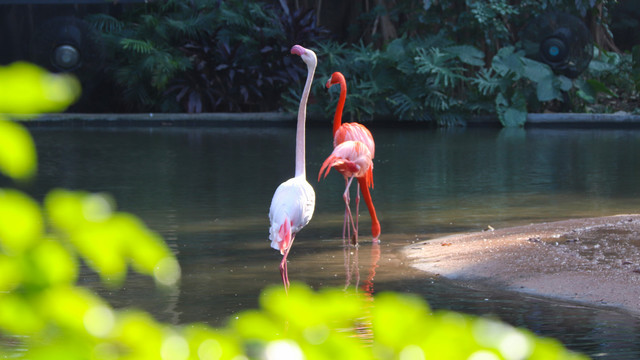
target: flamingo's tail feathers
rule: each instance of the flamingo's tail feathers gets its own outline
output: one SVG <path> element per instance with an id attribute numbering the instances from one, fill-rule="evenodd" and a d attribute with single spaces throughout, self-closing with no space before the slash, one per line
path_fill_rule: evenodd
<path id="1" fill-rule="evenodd" d="M 285 216 L 281 224 L 273 223 L 270 230 L 270 234 L 269 238 L 271 241 L 271 247 L 277 250 L 279 250 L 282 255 L 284 255 L 286 251 L 291 245 L 293 235 L 291 231 L 291 222 L 288 217 Z"/>
<path id="2" fill-rule="evenodd" d="M 318 181 L 319 181 L 323 171 L 325 171 L 324 175 L 325 179 L 331 168 L 334 168 L 341 173 L 346 176 L 351 176 L 346 174 L 351 174 L 357 172 L 359 168 L 357 164 L 352 161 L 345 159 L 338 155 L 332 154 L 325 160 L 322 166 L 318 177 Z"/>
<path id="3" fill-rule="evenodd" d="M 279 235 L 279 248 L 281 255 L 284 255 L 286 251 L 290 246 L 292 237 L 291 230 L 291 224 L 289 219 L 285 219 L 284 223 L 280 227 L 278 235 Z"/>
<path id="4" fill-rule="evenodd" d="M 324 179 L 327 176 L 332 166 L 333 159 L 334 161 L 336 157 L 332 154 L 324 161 L 319 172 L 318 176 L 318 180 L 319 182 L 321 178 L 324 170 Z"/>

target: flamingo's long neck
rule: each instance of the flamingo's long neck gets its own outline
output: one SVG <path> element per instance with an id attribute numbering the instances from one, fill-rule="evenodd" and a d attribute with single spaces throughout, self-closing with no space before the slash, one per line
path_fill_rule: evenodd
<path id="1" fill-rule="evenodd" d="M 333 129 L 333 134 L 334 136 L 342 124 L 342 115 L 344 107 L 347 94 L 346 79 L 342 76 L 339 77 L 340 93 L 339 99 L 334 116 Z"/>
<path id="2" fill-rule="evenodd" d="M 298 114 L 297 124 L 296 141 L 295 176 L 306 176 L 305 157 L 305 136 L 306 114 L 307 103 L 315 70 L 315 64 L 309 65 L 308 63 L 308 73 L 302 96 L 300 103 Z"/>
<path id="3" fill-rule="evenodd" d="M 380 224 L 378 220 L 374 205 L 373 204 L 369 189 L 367 185 L 366 178 L 364 177 L 359 177 L 358 180 L 363 197 L 366 204 L 371 217 L 372 225 L 372 235 L 375 240 L 377 240 L 379 236 L 381 231 Z"/>

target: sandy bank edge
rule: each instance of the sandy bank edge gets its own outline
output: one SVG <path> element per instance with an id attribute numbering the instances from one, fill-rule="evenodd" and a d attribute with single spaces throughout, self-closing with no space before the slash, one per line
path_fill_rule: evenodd
<path id="1" fill-rule="evenodd" d="M 429 273 L 484 286 L 492 286 L 544 296 L 553 297 L 593 304 L 619 307 L 640 314 L 640 248 L 638 244 L 640 237 L 640 214 L 624 214 L 596 218 L 576 219 L 544 223 L 478 232 L 458 234 L 428 240 L 405 247 L 402 252 L 409 260 L 411 266 Z"/>

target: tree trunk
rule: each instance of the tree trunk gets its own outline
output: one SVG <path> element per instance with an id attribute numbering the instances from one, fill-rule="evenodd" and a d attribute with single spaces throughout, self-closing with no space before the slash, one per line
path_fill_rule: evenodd
<path id="1" fill-rule="evenodd" d="M 384 0 L 377 0 L 378 5 L 385 9 L 384 15 L 379 16 L 378 20 L 379 20 L 381 26 L 382 36 L 384 42 L 388 42 L 390 40 L 397 38 L 397 32 L 389 16 L 388 11 L 390 7 L 386 5 Z M 374 33 L 376 29 L 374 26 Z"/>
<path id="2" fill-rule="evenodd" d="M 600 3 L 589 11 L 587 17 L 588 17 L 589 25 L 595 44 L 602 49 L 619 53 L 621 52 L 614 42 L 611 34 L 605 26 L 607 22 L 604 18 L 604 4 Z"/>

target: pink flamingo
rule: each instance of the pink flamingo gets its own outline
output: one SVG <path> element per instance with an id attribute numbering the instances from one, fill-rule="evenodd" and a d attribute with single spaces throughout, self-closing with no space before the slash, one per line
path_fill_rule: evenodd
<path id="1" fill-rule="evenodd" d="M 331 77 L 327 82 L 325 87 L 329 88 L 334 85 L 339 84 L 341 89 L 339 99 L 334 116 L 333 129 L 334 143 L 334 147 L 343 142 L 349 140 L 359 141 L 365 144 L 370 151 L 372 160 L 375 156 L 375 144 L 371 132 L 363 125 L 355 122 L 347 123 L 342 123 L 342 116 L 347 94 L 347 90 L 346 81 L 342 73 L 338 72 L 334 72 Z"/>
<path id="2" fill-rule="evenodd" d="M 349 204 L 349 188 L 354 178 L 356 178 L 361 188 L 372 218 L 372 227 L 373 241 L 377 243 L 380 232 L 380 227 L 371 198 L 370 194 L 368 190 L 373 181 L 372 174 L 373 164 L 371 154 L 366 144 L 359 141 L 347 140 L 337 145 L 330 156 L 324 161 L 318 176 L 318 182 L 324 170 L 324 177 L 327 176 L 331 168 L 335 168 L 339 172 L 345 177 L 346 184 L 343 196 L 346 208 L 345 213 L 346 218 L 344 222 L 349 222 L 349 226 L 354 228 L 355 243 L 357 244 L 357 218 L 355 225 Z"/>
<path id="3" fill-rule="evenodd" d="M 306 180 L 305 157 L 305 137 L 306 107 L 317 62 L 316 56 L 314 52 L 299 45 L 294 45 L 291 50 L 292 54 L 299 55 L 307 66 L 308 73 L 301 99 L 297 119 L 295 166 L 295 176 L 279 185 L 272 199 L 269 215 L 270 223 L 270 233 L 271 247 L 279 251 L 284 256 L 280 265 L 280 270 L 284 286 L 287 291 L 289 287 L 287 264 L 287 258 L 296 234 L 309 223 L 313 215 L 315 206 L 315 193 L 312 187 Z"/>
<path id="4" fill-rule="evenodd" d="M 346 100 L 347 90 L 346 81 L 342 73 L 338 72 L 334 72 L 326 84 L 327 89 L 338 83 L 341 88 L 339 99 L 334 117 L 333 127 L 334 143 L 334 148 L 347 140 L 358 141 L 365 145 L 369 151 L 371 160 L 375 157 L 375 143 L 372 135 L 368 129 L 363 125 L 358 123 L 342 123 L 342 114 Z M 373 168 L 372 164 L 369 170 L 370 174 L 366 177 L 356 177 L 358 180 L 358 189 L 356 192 L 356 224 L 353 226 L 353 218 L 350 211 L 349 204 L 349 194 L 348 190 L 350 185 L 349 177 L 345 175 L 345 192 L 346 196 L 345 201 L 345 215 L 343 225 L 343 240 L 345 237 L 345 231 L 350 218 L 354 229 L 354 237 L 357 245 L 360 191 L 361 190 L 370 214 L 372 221 L 372 230 L 373 240 L 377 242 L 381 231 L 380 226 L 372 200 L 369 188 L 373 189 L 373 177 L 372 172 Z"/>

